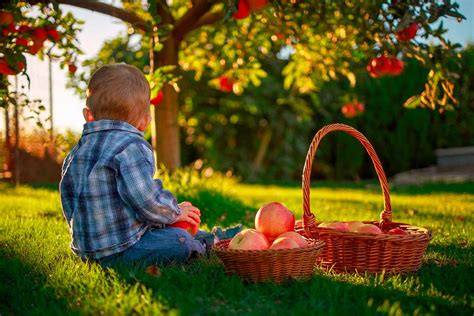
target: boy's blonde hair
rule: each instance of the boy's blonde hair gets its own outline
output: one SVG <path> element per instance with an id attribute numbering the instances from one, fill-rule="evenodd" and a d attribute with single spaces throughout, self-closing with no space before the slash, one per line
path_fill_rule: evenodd
<path id="1" fill-rule="evenodd" d="M 137 124 L 149 111 L 150 103 L 150 88 L 149 84 L 141 71 L 133 66 L 122 64 L 110 64 L 99 68 L 92 76 L 88 84 L 86 104 L 92 113 L 95 120 L 105 119 L 125 121 L 133 125 Z"/>

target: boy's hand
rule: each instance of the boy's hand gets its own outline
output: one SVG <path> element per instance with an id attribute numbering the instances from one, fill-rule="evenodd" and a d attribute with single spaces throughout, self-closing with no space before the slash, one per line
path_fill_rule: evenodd
<path id="1" fill-rule="evenodd" d="M 187 222 L 193 225 L 197 225 L 201 222 L 200 218 L 201 214 L 199 209 L 194 206 L 189 202 L 183 202 L 179 204 L 178 204 L 182 211 L 182 214 L 177 218 L 176 222 L 183 221 Z"/>

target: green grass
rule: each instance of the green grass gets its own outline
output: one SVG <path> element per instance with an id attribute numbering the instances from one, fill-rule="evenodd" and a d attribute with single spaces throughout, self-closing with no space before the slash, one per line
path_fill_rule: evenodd
<path id="1" fill-rule="evenodd" d="M 146 273 L 142 267 L 105 269 L 93 263 L 85 263 L 73 256 L 69 249 L 69 234 L 60 209 L 59 195 L 54 187 L 13 187 L 0 183 L 0 315 L 43 314 L 104 314 L 108 315 L 137 313 L 154 315 L 163 313 L 191 315 L 224 314 L 284 315 L 289 314 L 360 315 L 386 314 L 391 315 L 411 314 L 422 315 L 429 314 L 472 315 L 474 311 L 473 236 L 474 184 L 432 185 L 403 188 L 393 191 L 394 220 L 430 228 L 434 234 L 425 256 L 421 270 L 416 274 L 387 276 L 337 275 L 319 271 L 308 281 L 291 281 L 283 285 L 265 284 L 246 284 L 236 277 L 227 276 L 216 258 L 202 259 L 188 265 L 160 267 L 161 275 L 153 276 Z M 217 183 L 209 181 L 203 186 L 199 181 L 191 187 L 187 184 L 174 184 L 180 199 L 189 199 L 201 208 L 205 224 L 209 227 L 240 222 L 251 227 L 254 213 L 262 203 L 273 200 L 285 202 L 300 218 L 301 214 L 301 189 L 297 186 L 245 185 L 218 179 Z M 318 220 L 376 220 L 382 207 L 382 197 L 376 185 L 372 183 L 362 185 L 325 183 L 314 183 L 311 197 L 313 210 Z M 221 192 L 229 190 L 230 196 Z"/>

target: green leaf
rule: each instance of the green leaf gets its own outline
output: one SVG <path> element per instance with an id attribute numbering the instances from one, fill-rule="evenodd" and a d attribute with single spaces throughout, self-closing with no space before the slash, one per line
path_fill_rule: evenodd
<path id="1" fill-rule="evenodd" d="M 411 109 L 417 108 L 420 104 L 421 100 L 420 95 L 415 95 L 406 100 L 403 106 L 406 108 Z"/>

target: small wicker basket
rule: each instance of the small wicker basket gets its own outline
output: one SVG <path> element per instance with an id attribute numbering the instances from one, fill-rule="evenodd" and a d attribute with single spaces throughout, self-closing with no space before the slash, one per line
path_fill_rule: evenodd
<path id="1" fill-rule="evenodd" d="M 325 241 L 326 245 L 318 259 L 319 263 L 324 267 L 339 272 L 361 272 L 378 273 L 384 271 L 388 273 L 399 273 L 416 271 L 420 268 L 423 255 L 431 238 L 430 232 L 426 229 L 402 223 L 392 222 L 392 215 L 389 190 L 384 171 L 375 150 L 365 136 L 352 127 L 342 124 L 332 124 L 324 127 L 317 132 L 310 145 L 304 166 L 302 179 L 303 197 L 303 206 L 304 214 L 302 224 L 295 228 L 298 233 L 310 238 L 315 238 Z M 356 138 L 364 146 L 374 165 L 384 196 L 384 209 L 380 215 L 380 221 L 364 222 L 376 225 L 384 232 L 397 227 L 401 228 L 409 233 L 406 235 L 392 235 L 386 234 L 374 235 L 340 231 L 333 229 L 319 228 L 314 216 L 310 208 L 310 179 L 313 159 L 321 139 L 327 134 L 334 131 L 342 131 Z"/>
<path id="2" fill-rule="evenodd" d="M 323 241 L 307 238 L 308 246 L 300 248 L 272 250 L 236 250 L 228 249 L 230 239 L 224 240 L 219 242 L 214 246 L 213 251 L 217 255 L 224 265 L 225 271 L 229 274 L 235 274 L 247 281 L 254 282 L 260 282 L 271 281 L 276 283 L 280 283 L 292 278 L 297 279 L 309 278 L 313 273 L 316 266 L 317 258 L 324 245 Z"/>

